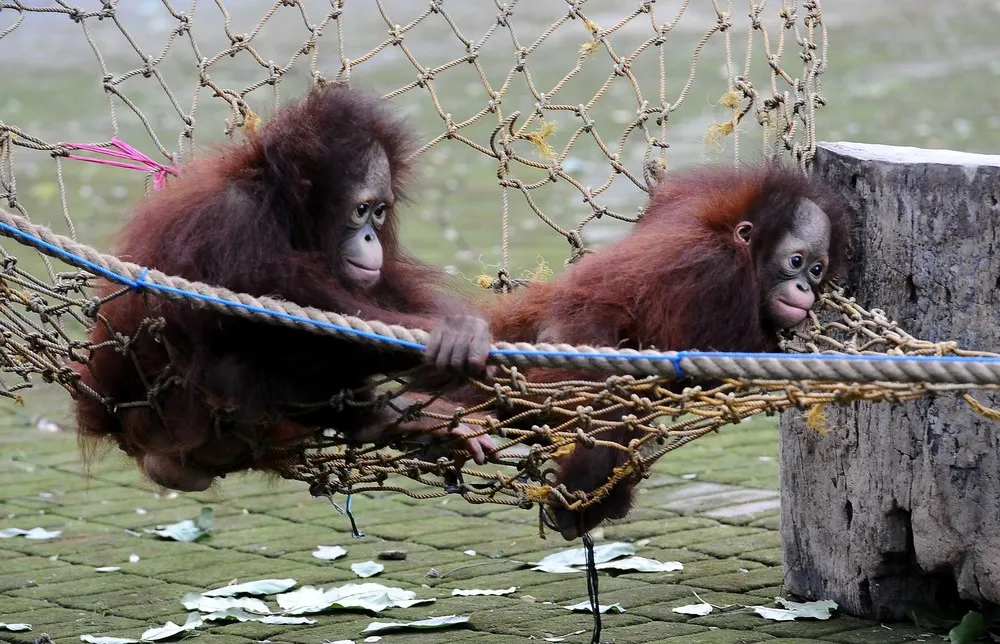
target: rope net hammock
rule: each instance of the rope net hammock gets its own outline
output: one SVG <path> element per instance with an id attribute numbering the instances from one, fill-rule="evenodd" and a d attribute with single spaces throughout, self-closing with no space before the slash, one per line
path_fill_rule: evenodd
<path id="1" fill-rule="evenodd" d="M 739 160 L 748 140 L 756 157 L 783 158 L 807 172 L 814 156 L 817 111 L 824 105 L 819 80 L 827 65 L 827 46 L 819 1 L 756 3 L 625 2 L 610 7 L 578 0 L 347 3 L 286 0 L 268 3 L 192 3 L 183 10 L 170 3 L 34 3 L 0 0 L 0 51 L 18 76 L 28 76 L 76 50 L 55 53 L 49 62 L 17 57 L 29 38 L 81 33 L 90 57 L 85 77 L 106 99 L 100 110 L 87 103 L 86 89 L 59 102 L 62 115 L 42 124 L 26 108 L 0 111 L 0 331 L 0 395 L 21 402 L 30 388 L 54 384 L 78 396 L 103 396 L 81 384 L 77 370 L 96 349 L 130 355 L 138 338 L 118 333 L 101 348 L 86 340 L 107 301 L 139 290 L 146 302 L 167 298 L 268 324 L 421 350 L 428 333 L 183 280 L 94 250 L 112 225 L 95 220 L 95 212 L 116 210 L 143 190 L 158 191 L 214 133 L 237 139 L 258 126 L 264 113 L 313 84 L 343 81 L 371 87 L 409 109 L 425 134 L 418 155 L 423 173 L 441 178 L 420 209 L 445 213 L 437 224 L 464 262 L 483 254 L 496 258 L 495 273 L 474 278 L 476 285 L 502 293 L 540 276 L 541 270 L 515 271 L 535 250 L 518 255 L 518 241 L 545 231 L 564 242 L 570 264 L 635 218 L 653 179 L 669 171 L 667 147 L 689 158 L 707 154 Z M 349 444 L 335 428 L 317 427 L 310 437 L 270 448 L 280 475 L 305 482 L 314 496 L 393 490 L 422 500 L 457 493 L 469 502 L 584 509 L 604 498 L 618 482 L 640 480 L 660 457 L 702 436 L 756 415 L 804 410 L 810 427 L 823 431 L 823 407 L 860 401 L 893 402 L 933 396 L 961 396 L 978 412 L 997 417 L 968 394 L 974 389 L 997 389 L 1000 356 L 913 338 L 884 315 L 832 289 L 822 295 L 807 323 L 783 339 L 782 354 L 747 355 L 497 343 L 490 360 L 502 367 L 493 382 L 472 381 L 489 401 L 444 413 L 413 407 L 440 430 L 463 423 L 496 437 L 502 448 L 495 463 L 455 466 L 454 454 L 400 441 L 390 444 Z M 464 172 L 489 177 L 500 243 L 486 252 L 468 241 L 443 204 Z M 553 484 L 553 458 L 597 445 L 627 454 L 608 482 L 592 492 L 572 492 Z M 607 375 L 594 381 L 532 382 L 522 374 L 526 366 L 582 368 Z M 175 383 L 161 374 L 148 374 L 144 399 L 114 402 L 117 408 L 151 406 Z M 365 404 L 388 405 L 408 387 L 405 372 L 370 383 L 381 394 Z M 161 339 L 164 321 L 151 312 L 137 332 Z M 679 377 L 722 382 L 713 388 L 668 386 Z M 103 300 L 93 294 L 97 277 L 122 287 Z M 330 391 L 328 404 L 358 405 L 352 391 Z M 626 446 L 603 438 L 621 427 L 634 437 Z M 717 101 L 707 110 L 696 104 L 705 95 Z"/>

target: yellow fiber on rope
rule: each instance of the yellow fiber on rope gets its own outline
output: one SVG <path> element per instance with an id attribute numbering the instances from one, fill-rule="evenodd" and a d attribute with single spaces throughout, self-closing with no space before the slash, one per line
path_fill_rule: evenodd
<path id="1" fill-rule="evenodd" d="M 493 282 L 493 278 L 488 275 L 484 274 L 480 274 L 473 279 L 473 283 L 477 286 L 483 289 L 491 289 Z"/>
<path id="2" fill-rule="evenodd" d="M 634 466 L 631 462 L 627 462 L 613 469 L 613 475 L 608 484 L 613 484 L 631 475 L 635 470 Z"/>
<path id="3" fill-rule="evenodd" d="M 551 278 L 554 272 L 544 260 L 538 257 L 536 268 L 528 273 L 524 278 L 533 281 L 545 281 Z"/>
<path id="4" fill-rule="evenodd" d="M 246 134 L 252 133 L 257 131 L 262 120 L 255 112 L 248 108 L 244 117 L 243 130 Z"/>
<path id="5" fill-rule="evenodd" d="M 576 443 L 570 443 L 559 448 L 552 453 L 552 458 L 555 459 L 566 457 L 573 453 L 576 447 Z"/>
<path id="6" fill-rule="evenodd" d="M 584 57 L 590 57 L 597 51 L 598 47 L 598 42 L 593 39 L 582 44 L 579 49 L 579 54 Z"/>
<path id="7" fill-rule="evenodd" d="M 552 490 L 550 486 L 546 485 L 540 486 L 529 486 L 526 490 L 526 495 L 527 499 L 533 502 L 545 502 L 550 495 Z"/>
<path id="8" fill-rule="evenodd" d="M 738 108 L 740 104 L 740 100 L 741 96 L 739 92 L 732 90 L 720 96 L 719 104 L 726 108 L 734 110 Z"/>
<path id="9" fill-rule="evenodd" d="M 721 96 L 718 103 L 722 107 L 732 111 L 734 115 L 728 121 L 710 124 L 706 132 L 704 139 L 705 146 L 716 151 L 721 150 L 722 146 L 721 139 L 733 133 L 739 121 L 739 115 L 738 111 L 740 106 L 741 94 L 734 90 L 730 90 Z"/>
<path id="10" fill-rule="evenodd" d="M 963 394 L 962 399 L 974 409 L 978 413 L 993 421 L 1000 421 L 1000 410 L 985 406 L 969 394 Z"/>
<path id="11" fill-rule="evenodd" d="M 579 53 L 581 56 L 588 57 L 592 56 L 597 51 L 599 44 L 596 36 L 600 33 L 600 29 L 594 21 L 587 19 L 584 23 L 585 27 L 592 33 L 592 39 L 580 46 Z"/>
<path id="12" fill-rule="evenodd" d="M 704 138 L 704 143 L 706 147 L 716 150 L 721 149 L 722 145 L 721 139 L 731 134 L 735 128 L 735 120 L 731 120 L 723 123 L 713 123 L 709 125 Z"/>
<path id="13" fill-rule="evenodd" d="M 526 135 L 527 140 L 533 143 L 537 148 L 540 156 L 547 158 L 552 158 L 555 154 L 555 150 L 546 140 L 557 131 L 557 124 L 547 121 L 542 121 L 538 129 Z"/>
<path id="14" fill-rule="evenodd" d="M 819 403 L 811 406 L 805 416 L 805 422 L 807 428 L 822 435 L 829 434 L 829 427 L 826 425 L 827 419 L 825 412 L 825 404 Z"/>

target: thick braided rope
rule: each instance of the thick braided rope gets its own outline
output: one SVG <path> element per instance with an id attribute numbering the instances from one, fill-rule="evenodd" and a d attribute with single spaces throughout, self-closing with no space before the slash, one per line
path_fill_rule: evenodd
<path id="1" fill-rule="evenodd" d="M 256 297 L 166 274 L 134 264 L 100 252 L 31 222 L 25 218 L 0 209 L 0 234 L 32 247 L 45 254 L 82 269 L 93 272 L 114 282 L 139 289 L 150 290 L 169 299 L 190 301 L 193 305 L 248 319 L 375 343 L 383 341 L 383 337 L 400 341 L 398 345 L 420 351 L 430 336 L 426 331 L 364 320 L 268 297 Z M 345 327 L 361 333 L 353 334 L 335 327 Z"/>
<path id="2" fill-rule="evenodd" d="M 790 354 L 751 354 L 641 351 L 583 346 L 500 342 L 493 345 L 489 362 L 508 366 L 569 368 L 640 376 L 685 377 L 700 379 L 814 380 L 842 382 L 919 382 L 976 386 L 1000 384 L 1000 358 L 942 357 L 916 357 L 877 355 L 837 355 L 805 356 Z M 371 343 L 390 343 L 404 350 L 421 351 L 429 336 L 426 331 L 364 320 L 268 297 L 256 297 L 188 280 L 119 260 L 33 223 L 26 218 L 0 209 L 0 234 L 74 266 L 95 273 L 117 283 L 226 314 Z"/>

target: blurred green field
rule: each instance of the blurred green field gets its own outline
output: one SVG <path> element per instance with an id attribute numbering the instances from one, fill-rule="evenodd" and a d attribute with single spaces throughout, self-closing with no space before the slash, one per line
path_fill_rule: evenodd
<path id="1" fill-rule="evenodd" d="M 981 0 L 876 2 L 825 0 L 824 21 L 829 31 L 829 69 L 820 79 L 827 104 L 818 114 L 819 140 L 848 140 L 995 153 L 1000 147 L 1000 45 L 994 31 L 1000 20 L 1000 2 Z M 201 56 L 213 56 L 227 45 L 224 16 L 214 3 L 197 3 L 191 35 L 180 35 L 167 50 L 163 46 L 178 23 L 160 0 L 131 0 L 117 3 L 117 20 L 75 22 L 60 13 L 19 13 L 6 3 L 0 14 L 0 86 L 0 121 L 46 141 L 94 142 L 107 140 L 113 132 L 110 102 L 103 89 L 102 63 L 114 77 L 143 64 L 135 47 L 153 57 L 170 93 L 155 79 L 137 74 L 119 86 L 167 150 L 177 152 L 182 113 L 190 112 L 198 75 L 198 58 L 188 38 L 196 40 Z M 420 157 L 420 180 L 414 203 L 403 212 L 405 242 L 422 259 L 448 267 L 468 284 L 478 274 L 494 275 L 501 261 L 501 200 L 494 160 L 450 140 Z M 68 160 L 61 163 L 66 204 L 74 229 L 63 218 L 57 165 L 48 153 L 17 148 L 8 166 L 0 159 L 0 179 L 16 181 L 18 199 L 32 219 L 104 250 L 111 250 L 111 235 L 146 186 L 143 174 Z M 669 120 L 667 160 L 671 167 L 733 157 L 732 140 L 723 139 L 721 148 L 706 148 L 703 139 L 708 125 L 727 116 L 716 103 L 725 91 L 725 55 L 720 40 L 713 40 L 698 60 L 698 75 L 684 104 Z M 542 260 L 558 272 L 570 249 L 564 239 L 547 228 L 518 194 L 511 194 L 510 267 L 514 273 L 533 270 Z M 529 59 L 533 82 L 540 88 L 552 87 L 574 64 L 589 35 L 581 20 L 564 23 Z M 695 0 L 667 40 L 666 74 L 672 95 L 684 84 L 698 40 L 716 18 L 710 1 Z M 456 122 L 483 110 L 489 98 L 470 64 L 440 74 L 432 83 L 442 105 Z M 308 33 L 298 9 L 281 5 L 254 42 L 263 59 L 285 65 Z M 379 43 L 387 30 L 378 3 L 350 1 L 345 5 L 345 57 L 360 56 Z M 355 70 L 351 82 L 385 93 L 416 79 L 416 73 L 400 48 L 389 48 Z M 431 67 L 462 55 L 464 48 L 445 21 L 436 17 L 405 40 L 409 52 Z M 636 101 L 629 83 L 614 83 L 594 114 L 612 144 L 634 114 Z M 567 10 L 564 0 L 536 0 L 515 5 L 516 26 L 523 45 L 531 42 Z M 532 194 L 557 224 L 571 227 L 591 210 L 565 182 Z M 200 150 L 221 139 L 229 113 L 226 102 L 202 90 L 195 115 L 196 145 Z M 425 90 L 414 90 L 395 99 L 423 141 L 443 131 L 443 122 Z M 484 0 L 444 3 L 463 33 L 476 40 L 496 23 L 497 4 Z M 606 56 L 584 60 L 580 72 L 559 95 L 561 104 L 587 100 L 610 73 Z M 243 55 L 211 66 L 211 79 L 222 87 L 243 88 L 266 77 L 266 71 Z M 606 179 L 609 165 L 592 147 L 579 145 L 565 162 L 582 184 L 596 187 Z M 509 36 L 491 38 L 480 59 L 491 83 L 498 87 L 511 67 L 515 49 Z M 122 138 L 162 162 L 144 124 L 117 98 L 111 100 Z M 619 177 L 601 199 L 612 209 L 630 217 L 642 206 L 644 193 Z M 248 33 L 272 4 L 259 0 L 227 2 L 232 33 Z M 603 29 L 625 17 L 639 2 L 605 2 L 585 4 L 587 13 Z M 293 98 L 308 85 L 308 56 L 303 56 L 278 86 L 281 99 Z M 658 59 L 652 55 L 639 58 L 633 69 L 649 99 L 657 100 Z M 405 24 L 427 9 L 428 3 L 396 0 L 381 3 L 397 24 Z M 734 3 L 733 59 L 742 65 L 746 35 L 746 4 Z M 585 227 L 584 240 L 597 245 L 627 229 L 623 223 L 600 220 Z M 322 40 L 316 68 L 328 77 L 335 77 L 341 61 L 335 44 Z M 529 114 L 534 102 L 522 84 L 514 83 L 503 106 Z M 628 53 L 648 35 L 646 31 L 623 29 L 612 37 L 618 51 Z M 272 110 L 274 93 L 266 86 L 249 95 L 251 107 L 265 117 Z M 33 271 L 44 271 L 38 258 L 4 238 L 0 245 Z M 757 125 L 751 116 L 744 121 L 742 158 L 754 158 Z M 765 91 L 767 66 L 757 40 L 753 79 Z M 795 42 L 787 42 L 782 64 L 799 75 Z M 551 140 L 559 150 L 573 131 L 569 116 Z M 302 1 L 314 20 L 330 9 L 330 2 Z M 479 142 L 496 124 L 489 116 L 470 131 Z M 630 145 L 622 163 L 639 168 L 641 145 Z M 679 0 L 656 2 L 660 19 L 675 14 Z M 774 36 L 780 3 L 772 2 L 764 12 Z M 100 8 L 98 0 L 76 2 L 84 11 Z M 133 44 L 123 37 L 119 25 L 135 38 Z"/>

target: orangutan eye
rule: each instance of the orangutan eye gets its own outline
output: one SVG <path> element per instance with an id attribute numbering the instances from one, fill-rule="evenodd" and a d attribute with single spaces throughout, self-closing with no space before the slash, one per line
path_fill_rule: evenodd
<path id="1" fill-rule="evenodd" d="M 789 262 L 792 268 L 796 269 L 800 269 L 803 265 L 804 261 L 803 257 L 799 254 L 795 254 L 790 258 Z"/>
<path id="2" fill-rule="evenodd" d="M 351 215 L 352 223 L 359 225 L 365 222 L 368 215 L 369 207 L 368 203 L 361 203 L 356 206 L 355 211 Z"/>
<path id="3" fill-rule="evenodd" d="M 810 272 L 814 277 L 819 278 L 821 277 L 824 271 L 823 264 L 817 263 L 811 267 Z"/>
<path id="4" fill-rule="evenodd" d="M 388 206 L 383 202 L 377 205 L 374 210 L 372 214 L 373 219 L 377 225 L 381 225 L 385 221 L 387 214 Z"/>

